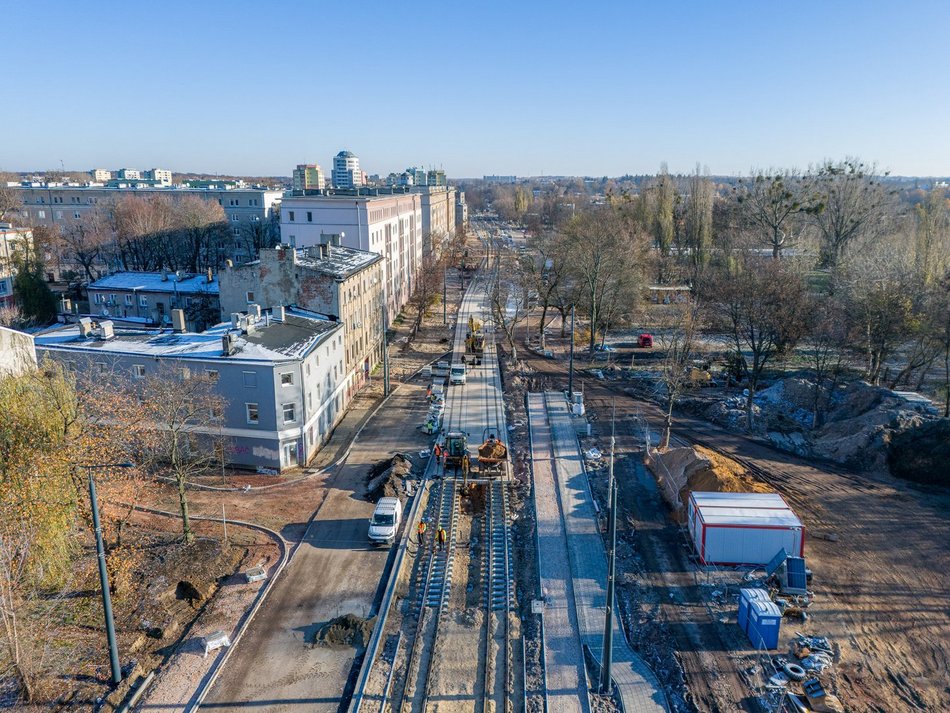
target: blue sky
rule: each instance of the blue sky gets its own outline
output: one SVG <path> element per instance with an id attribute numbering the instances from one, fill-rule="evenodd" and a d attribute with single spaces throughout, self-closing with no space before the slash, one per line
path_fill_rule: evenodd
<path id="1" fill-rule="evenodd" d="M 673 172 L 688 172 L 699 162 L 717 174 L 741 174 L 753 167 L 803 167 L 823 159 L 857 155 L 901 175 L 950 175 L 950 2 L 559 2 L 325 2 L 54 2 L 5 0 L 4 58 L 11 65 L 0 122 L 0 170 L 104 167 L 166 167 L 179 171 L 288 175 L 297 162 L 317 162 L 328 169 L 332 155 L 344 147 L 356 152 L 368 173 L 386 173 L 411 165 L 442 166 L 451 177 L 480 176 L 486 173 L 612 175 L 655 172 L 664 160 Z"/>

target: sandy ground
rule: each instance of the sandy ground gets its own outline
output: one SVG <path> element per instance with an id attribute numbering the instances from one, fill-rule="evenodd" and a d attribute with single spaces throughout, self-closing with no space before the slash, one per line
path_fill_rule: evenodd
<path id="1" fill-rule="evenodd" d="M 807 462 L 693 417 L 677 416 L 673 433 L 737 459 L 789 499 L 810 532 L 805 555 L 814 574 L 815 600 L 807 623 L 785 621 L 783 641 L 796 631 L 829 636 L 840 651 L 831 684 L 850 711 L 950 710 L 950 579 L 950 495 L 945 490 L 921 488 L 889 477 L 870 477 Z M 683 668 L 688 689 L 700 710 L 752 710 L 750 681 L 744 669 L 755 661 L 734 624 L 734 605 L 719 608 L 710 602 L 711 587 L 698 586 L 685 563 L 690 554 L 685 542 L 665 516 L 662 504 L 651 505 L 649 484 L 625 478 L 623 490 L 635 536 L 630 532 L 628 577 L 633 591 L 632 619 L 639 618 L 659 650 L 668 640 Z M 622 385 L 577 375 L 575 388 L 583 388 L 588 408 L 596 415 L 595 428 L 605 442 L 611 410 L 616 403 L 621 453 L 632 449 L 637 435 L 633 417 L 647 418 L 658 428 L 660 413 L 654 405 L 625 396 Z M 540 371 L 533 378 L 564 386 L 566 363 L 531 358 L 530 365 Z M 676 698 L 676 675 L 671 664 L 670 693 Z"/>

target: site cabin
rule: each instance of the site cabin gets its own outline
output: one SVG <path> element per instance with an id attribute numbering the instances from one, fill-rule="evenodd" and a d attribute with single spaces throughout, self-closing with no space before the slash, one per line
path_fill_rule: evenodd
<path id="1" fill-rule="evenodd" d="M 804 557 L 805 528 L 798 517 L 779 495 L 758 493 L 715 493 L 695 492 L 690 495 L 687 525 L 697 554 L 701 564 L 730 566 L 747 565 L 761 566 L 768 564 L 782 548 L 793 557 Z"/>
<path id="2" fill-rule="evenodd" d="M 464 363 L 453 363 L 451 367 L 449 379 L 451 385 L 462 385 L 466 383 L 466 367 Z"/>

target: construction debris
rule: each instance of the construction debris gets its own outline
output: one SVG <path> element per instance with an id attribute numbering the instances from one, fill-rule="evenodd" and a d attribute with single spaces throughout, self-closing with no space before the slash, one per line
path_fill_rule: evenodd
<path id="1" fill-rule="evenodd" d="M 397 454 L 391 458 L 381 460 L 371 467 L 367 475 L 366 492 L 366 499 L 372 502 L 376 502 L 382 497 L 398 497 L 402 498 L 405 494 L 405 479 L 412 475 L 412 462 L 408 456 L 403 454 Z"/>

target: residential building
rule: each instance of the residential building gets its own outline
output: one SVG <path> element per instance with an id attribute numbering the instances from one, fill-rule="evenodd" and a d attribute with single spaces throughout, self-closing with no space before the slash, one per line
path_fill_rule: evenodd
<path id="1" fill-rule="evenodd" d="M 0 308 L 13 307 L 16 303 L 13 287 L 15 274 L 14 267 L 14 258 L 17 251 L 32 246 L 32 230 L 14 227 L 10 222 L 0 223 Z"/>
<path id="2" fill-rule="evenodd" d="M 483 178 L 484 182 L 488 183 L 503 184 L 517 184 L 517 177 L 512 175 L 485 175 Z"/>
<path id="3" fill-rule="evenodd" d="M 137 180 L 143 178 L 140 171 L 137 169 L 122 168 L 115 172 L 115 178 L 123 180 Z"/>
<path id="4" fill-rule="evenodd" d="M 455 233 L 456 189 L 439 186 L 424 185 L 412 187 L 411 192 L 421 196 L 423 247 L 425 254 L 431 251 L 440 252 L 441 244 L 434 244 L 433 237 L 440 241 L 450 239 Z"/>
<path id="5" fill-rule="evenodd" d="M 365 184 L 365 175 L 359 166 L 359 160 L 357 156 L 348 150 L 341 150 L 334 158 L 331 175 L 333 188 L 350 189 L 361 187 Z"/>
<path id="6" fill-rule="evenodd" d="M 285 197 L 280 207 L 280 225 L 281 243 L 295 247 L 308 247 L 324 243 L 327 235 L 337 236 L 341 246 L 377 253 L 383 256 L 385 273 L 384 285 L 388 318 L 393 318 L 407 303 L 422 262 L 423 248 L 422 217 L 422 199 L 419 194 L 397 189 L 374 188 L 355 191 L 330 191 L 325 195 L 316 195 Z"/>
<path id="7" fill-rule="evenodd" d="M 172 173 L 170 170 L 155 168 L 144 171 L 143 178 L 153 181 L 160 185 L 167 186 L 172 185 L 173 179 Z"/>
<path id="8" fill-rule="evenodd" d="M 465 195 L 464 191 L 456 189 L 455 221 L 456 229 L 459 230 L 464 230 L 468 225 L 468 210 L 465 201 Z"/>
<path id="9" fill-rule="evenodd" d="M 199 331 L 218 322 L 221 311 L 218 279 L 209 271 L 203 274 L 195 274 L 182 272 L 119 272 L 103 277 L 88 285 L 87 291 L 91 313 L 99 316 L 149 325 L 166 326 L 171 324 L 171 312 L 176 309 L 183 309 L 188 329 Z"/>
<path id="10" fill-rule="evenodd" d="M 334 242 L 337 236 L 326 236 L 326 242 L 302 249 L 281 246 L 273 249 L 261 249 L 259 260 L 237 267 L 229 267 L 220 274 L 220 302 L 223 315 L 246 310 L 249 303 L 257 303 L 265 309 L 281 305 L 293 305 L 312 312 L 326 315 L 344 325 L 344 409 L 352 396 L 365 385 L 372 370 L 382 359 L 382 293 L 384 273 L 383 257 L 375 253 L 344 247 Z"/>
<path id="11" fill-rule="evenodd" d="M 326 187 L 326 180 L 322 168 L 317 164 L 298 164 L 293 172 L 293 189 L 295 192 L 299 191 L 314 190 L 324 190 Z"/>
<path id="12" fill-rule="evenodd" d="M 447 184 L 445 171 L 440 169 L 436 170 L 434 169 L 428 171 L 426 178 L 426 184 L 430 186 L 446 186 Z"/>
<path id="13" fill-rule="evenodd" d="M 0 327 L 0 376 L 7 374 L 20 374 L 36 367 L 37 362 L 33 336 L 29 334 L 4 327 Z"/>
<path id="14" fill-rule="evenodd" d="M 112 172 L 105 169 L 97 168 L 89 171 L 90 176 L 94 182 L 103 182 L 111 180 L 112 176 Z"/>
<path id="15" fill-rule="evenodd" d="M 325 442 L 343 414 L 343 325 L 302 310 L 278 307 L 266 314 L 253 304 L 247 315 L 235 314 L 231 320 L 200 333 L 167 329 L 123 328 L 107 320 L 97 323 L 85 317 L 79 324 L 60 327 L 35 336 L 38 356 L 56 359 L 76 370 L 92 369 L 134 381 L 156 374 L 186 379 L 203 372 L 214 380 L 216 392 L 226 404 L 216 423 L 199 424 L 192 432 L 199 436 L 224 440 L 228 463 L 235 466 L 280 471 L 308 462 Z"/>

